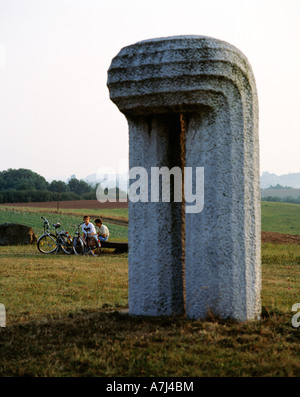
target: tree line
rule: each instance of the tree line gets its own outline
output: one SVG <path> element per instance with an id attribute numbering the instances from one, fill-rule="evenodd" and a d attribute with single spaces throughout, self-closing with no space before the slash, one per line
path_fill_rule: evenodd
<path id="1" fill-rule="evenodd" d="M 300 204 L 300 195 L 298 198 L 290 196 L 284 197 L 283 198 L 276 196 L 264 196 L 266 197 L 261 197 L 261 199 L 262 201 L 277 202 L 287 203 Z"/>
<path id="2" fill-rule="evenodd" d="M 276 190 L 280 191 L 285 190 L 285 195 L 286 194 L 288 194 L 286 191 L 287 190 L 295 191 L 292 187 L 288 186 L 283 186 L 279 184 L 276 184 L 278 185 L 267 187 L 269 188 L 261 189 L 264 191 L 271 190 L 269 191 L 273 190 L 273 195 L 271 195 L 271 194 L 267 196 L 265 195 L 261 197 L 262 202 L 263 201 L 278 202 L 287 203 L 300 204 L 300 196 L 296 197 L 294 196 L 296 195 L 285 196 L 283 197 L 282 193 L 279 195 L 275 195 L 274 197 L 274 190 Z"/>
<path id="3" fill-rule="evenodd" d="M 44 177 L 28 169 L 24 169 L 10 169 L 0 172 L 0 203 L 32 202 L 55 201 L 59 200 L 64 201 L 86 199 L 96 199 L 96 187 L 89 184 L 83 180 L 72 178 L 67 182 L 55 180 L 49 183 Z"/>

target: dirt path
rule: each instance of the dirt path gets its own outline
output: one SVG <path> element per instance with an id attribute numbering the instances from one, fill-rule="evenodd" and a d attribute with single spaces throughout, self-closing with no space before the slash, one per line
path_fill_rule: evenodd
<path id="1" fill-rule="evenodd" d="M 296 244 L 300 245 L 300 237 L 299 235 L 295 235 L 285 234 L 273 232 L 262 232 L 262 243 L 266 243 L 285 244 Z"/>

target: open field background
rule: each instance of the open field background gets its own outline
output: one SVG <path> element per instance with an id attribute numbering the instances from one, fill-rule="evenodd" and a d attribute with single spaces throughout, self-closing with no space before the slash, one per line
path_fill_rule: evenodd
<path id="1" fill-rule="evenodd" d="M 290 197 L 295 198 L 295 199 L 300 197 L 300 189 L 261 189 L 261 197 L 276 197 L 283 198 Z"/>
<path id="2" fill-rule="evenodd" d="M 129 316 L 126 312 L 128 305 L 128 254 L 114 254 L 107 249 L 99 258 L 59 254 L 49 256 L 40 254 L 35 246 L 0 247 L 0 302 L 6 305 L 7 317 L 7 328 L 0 328 L 0 376 L 300 376 L 300 328 L 293 328 L 291 306 L 300 300 L 300 244 L 295 235 L 300 233 L 299 205 L 266 202 L 262 206 L 262 218 L 263 230 L 274 235 L 286 233 L 295 237 L 291 244 L 276 244 L 262 241 L 262 317 L 260 321 L 240 323 L 230 320 L 223 320 L 210 316 L 204 320 L 189 320 L 185 318 L 170 317 L 158 318 Z M 60 221 L 66 229 L 68 224 L 79 223 L 88 209 L 63 209 L 59 214 L 43 209 L 4 208 L 0 205 L 0 222 L 21 222 L 39 230 L 42 225 L 41 214 L 53 223 Z M 107 217 L 113 221 L 128 218 L 126 211 L 121 213 L 114 209 L 96 211 L 95 216 Z M 111 223 L 109 228 L 116 227 L 111 236 L 117 240 L 127 241 L 127 229 L 124 225 Z M 275 223 L 273 217 L 278 217 Z"/>
<path id="3" fill-rule="evenodd" d="M 262 222 L 262 230 L 264 231 L 284 233 L 289 234 L 296 235 L 300 235 L 300 205 L 298 204 L 281 203 L 269 202 L 261 202 Z"/>
<path id="4" fill-rule="evenodd" d="M 78 200 L 74 201 L 59 201 L 59 210 L 64 209 L 87 209 L 94 210 L 97 212 L 108 211 L 112 209 L 123 209 L 121 208 L 128 209 L 128 202 L 111 202 L 101 203 L 97 200 Z M 58 203 L 54 201 L 50 202 L 45 202 L 23 203 L 10 203 L 2 204 L 5 206 L 20 207 L 29 208 L 33 207 L 38 208 L 48 208 L 57 210 Z"/>
<path id="5" fill-rule="evenodd" d="M 97 217 L 102 217 L 104 223 L 108 226 L 110 233 L 110 241 L 128 241 L 128 229 L 127 225 L 128 219 L 128 209 L 113 209 L 99 212 L 98 214 L 92 210 L 87 209 L 81 210 L 76 209 L 68 210 L 62 210 L 58 212 L 54 210 L 48 209 L 14 207 L 8 207 L 0 206 L 0 224 L 5 222 L 20 223 L 32 227 L 37 236 L 43 234 L 43 221 L 40 216 L 44 216 L 48 220 L 51 226 L 57 222 L 61 222 L 61 229 L 63 228 L 69 231 L 72 236 L 75 230 L 73 226 L 83 222 L 83 215 L 90 215 L 92 223 Z"/>
<path id="6" fill-rule="evenodd" d="M 110 239 L 124 241 L 128 238 L 127 230 L 128 218 L 128 203 L 111 203 L 113 208 L 104 208 L 105 205 L 93 200 L 81 200 L 74 202 L 61 202 L 59 212 L 53 203 L 32 203 L 30 208 L 29 203 L 15 205 L 10 205 L 6 204 L 0 205 L 0 224 L 6 222 L 13 222 L 25 224 L 32 227 L 35 232 L 39 235 L 43 232 L 43 223 L 41 216 L 46 217 L 51 224 L 55 223 L 59 221 L 66 230 L 73 231 L 72 225 L 81 223 L 83 215 L 87 214 L 91 216 L 92 221 L 98 217 L 102 218 L 112 232 L 111 233 Z M 280 233 L 300 236 L 300 205 L 296 204 L 265 202 L 261 202 L 262 224 L 262 231 Z M 124 226 L 118 229 L 113 225 Z M 97 208 L 97 202 L 102 208 Z"/>

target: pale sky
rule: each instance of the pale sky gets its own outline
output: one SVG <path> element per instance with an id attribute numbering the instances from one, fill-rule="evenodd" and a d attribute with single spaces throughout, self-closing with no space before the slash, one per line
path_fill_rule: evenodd
<path id="1" fill-rule="evenodd" d="M 103 167 L 111 167 L 118 171 L 120 165 L 128 162 L 128 129 L 126 120 L 109 98 L 107 86 L 107 71 L 113 58 L 123 47 L 145 39 L 178 35 L 205 35 L 229 42 L 244 53 L 252 66 L 258 90 L 260 121 L 260 154 L 261 172 L 268 171 L 279 175 L 300 171 L 300 0 L 294 0 L 68 0 L 0 0 L 0 130 L 1 134 L 0 171 L 10 168 L 27 168 L 39 173 L 47 179 L 66 179 L 74 173 L 78 179 L 97 172 Z"/>

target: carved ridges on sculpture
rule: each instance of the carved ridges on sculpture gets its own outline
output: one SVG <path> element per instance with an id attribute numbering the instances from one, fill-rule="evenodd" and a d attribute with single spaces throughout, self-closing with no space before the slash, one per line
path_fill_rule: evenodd
<path id="1" fill-rule="evenodd" d="M 188 56 L 194 61 L 199 61 L 203 59 L 228 59 L 241 64 L 241 68 L 245 70 L 251 68 L 247 59 L 244 54 L 235 47 L 225 42 L 203 36 L 182 36 L 180 37 L 164 38 L 142 41 L 132 45 L 123 48 L 119 53 L 112 61 L 113 68 L 126 67 L 128 63 L 132 66 L 144 64 L 151 64 L 160 63 L 171 54 L 173 61 L 179 62 L 181 61 L 186 62 Z"/>
<path id="2" fill-rule="evenodd" d="M 247 59 L 239 50 L 227 43 L 201 36 L 184 36 L 180 38 L 156 39 L 142 42 L 123 48 L 113 60 L 108 73 L 108 84 L 111 99 L 117 104 L 121 111 L 125 111 L 143 106 L 151 106 L 153 100 L 149 96 L 154 95 L 159 100 L 159 94 L 176 93 L 207 89 L 214 90 L 214 81 L 221 78 L 229 84 L 234 84 L 240 92 L 246 86 L 252 93 L 253 97 L 256 97 L 256 89 L 252 71 Z M 182 99 L 183 103 L 189 103 L 186 94 Z M 215 90 L 220 92 L 220 86 Z M 203 83 L 208 85 L 205 89 Z M 208 86 L 211 80 L 212 86 Z"/>

